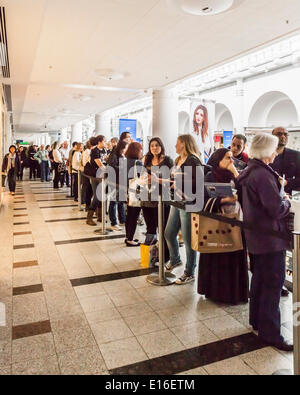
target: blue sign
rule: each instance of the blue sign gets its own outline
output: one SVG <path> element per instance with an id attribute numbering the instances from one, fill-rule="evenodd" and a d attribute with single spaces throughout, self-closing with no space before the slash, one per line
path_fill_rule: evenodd
<path id="1" fill-rule="evenodd" d="M 129 119 L 120 119 L 119 122 L 119 137 L 123 132 L 127 132 L 131 134 L 131 138 L 135 141 L 136 141 L 136 134 L 137 124 L 137 120 Z"/>
<path id="2" fill-rule="evenodd" d="M 229 148 L 231 145 L 233 136 L 233 132 L 231 131 L 224 131 L 223 134 L 223 142 L 224 148 Z"/>

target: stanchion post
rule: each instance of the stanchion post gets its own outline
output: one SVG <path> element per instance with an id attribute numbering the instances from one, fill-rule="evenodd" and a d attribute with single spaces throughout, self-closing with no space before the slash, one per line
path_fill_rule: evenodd
<path id="1" fill-rule="evenodd" d="M 293 324 L 294 332 L 294 375 L 300 375 L 300 353 L 299 355 L 300 349 L 300 318 L 298 318 L 298 314 L 300 310 L 300 232 L 294 232 L 294 239 L 293 262 L 293 296 L 294 316 L 294 320 Z"/>
<path id="2" fill-rule="evenodd" d="M 158 208 L 158 221 L 159 243 L 159 271 L 158 276 L 155 272 L 147 277 L 147 282 L 153 285 L 160 286 L 166 286 L 174 284 L 175 280 L 176 280 L 176 276 L 169 272 L 165 272 L 164 257 L 164 228 L 163 224 L 164 218 L 164 208 L 161 193 L 159 197 Z"/>
<path id="3" fill-rule="evenodd" d="M 300 347 L 300 321 L 298 321 L 298 316 L 300 309 L 300 254 L 300 232 L 294 232 L 293 262 L 293 304 L 294 308 L 293 311 L 293 333 L 294 355 L 294 371 L 287 369 L 281 369 L 272 374 L 274 375 L 300 375 L 300 353 L 299 355 Z"/>
<path id="4" fill-rule="evenodd" d="M 109 233 L 106 229 L 106 187 L 105 179 L 103 178 L 102 177 L 101 188 L 101 212 L 102 218 L 101 229 L 95 231 L 96 234 L 103 235 L 108 235 Z"/>
<path id="5" fill-rule="evenodd" d="M 67 196 L 67 198 L 72 198 L 73 196 L 73 178 L 72 169 L 72 165 L 70 165 L 70 195 Z"/>
<path id="6" fill-rule="evenodd" d="M 81 172 L 82 171 L 78 170 L 78 207 L 79 211 L 83 211 L 82 208 L 82 202 L 81 185 Z"/>

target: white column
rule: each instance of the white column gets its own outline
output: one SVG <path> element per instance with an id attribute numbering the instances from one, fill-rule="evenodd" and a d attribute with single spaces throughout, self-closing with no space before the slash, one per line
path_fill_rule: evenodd
<path id="1" fill-rule="evenodd" d="M 68 140 L 68 136 L 67 129 L 63 129 L 60 131 L 59 142 L 62 143 L 63 143 L 63 142 Z"/>
<path id="2" fill-rule="evenodd" d="M 101 133 L 101 114 L 96 114 L 95 117 L 95 135 L 100 135 Z"/>
<path id="3" fill-rule="evenodd" d="M 71 130 L 71 143 L 75 142 L 82 142 L 82 122 L 77 122 L 76 124 L 72 125 Z"/>
<path id="4" fill-rule="evenodd" d="M 10 145 L 12 144 L 12 131 L 10 122 L 9 117 L 8 115 L 4 115 L 5 117 L 5 128 L 4 132 L 5 136 L 4 141 L 4 149 L 5 153 L 7 153 Z"/>
<path id="5" fill-rule="evenodd" d="M 49 134 L 46 134 L 45 137 L 45 143 L 46 147 L 47 145 L 51 145 L 51 138 Z"/>
<path id="6" fill-rule="evenodd" d="M 109 140 L 111 139 L 110 124 L 110 118 L 107 116 L 103 114 L 96 114 L 95 117 L 95 135 L 104 135 L 108 141 Z"/>
<path id="7" fill-rule="evenodd" d="M 178 135 L 178 93 L 174 90 L 169 90 L 165 89 L 163 90 L 154 90 L 153 93 L 153 137 L 159 137 L 163 142 L 166 149 L 166 154 L 170 156 L 174 159 L 176 158 L 176 151 L 175 147 Z"/>
<path id="8" fill-rule="evenodd" d="M 234 127 L 236 128 L 236 132 L 240 134 L 244 134 L 245 133 L 244 112 L 244 83 L 243 79 L 239 79 L 237 80 L 236 91 L 236 109 L 237 113 L 236 114 L 236 118 Z"/>

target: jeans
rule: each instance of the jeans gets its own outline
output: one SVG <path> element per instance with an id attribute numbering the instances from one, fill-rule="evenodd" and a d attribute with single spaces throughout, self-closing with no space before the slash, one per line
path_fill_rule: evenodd
<path id="1" fill-rule="evenodd" d="M 173 265 L 178 264 L 181 260 L 179 251 L 179 247 L 177 237 L 179 230 L 181 229 L 186 252 L 186 262 L 185 273 L 189 276 L 194 275 L 196 264 L 197 253 L 191 247 L 191 214 L 172 206 L 170 212 L 168 222 L 165 231 L 165 238 L 168 245 L 169 250 L 170 254 L 170 263 Z"/>
<path id="2" fill-rule="evenodd" d="M 124 208 L 124 203 L 122 202 L 110 201 L 109 208 L 109 216 L 111 223 L 112 227 L 113 226 L 117 225 L 117 221 L 116 212 L 118 209 L 118 218 L 120 223 L 124 224 L 126 220 Z"/>
<path id="3" fill-rule="evenodd" d="M 78 173 L 74 173 L 72 174 L 73 182 L 73 191 L 74 199 L 78 200 Z"/>
<path id="4" fill-rule="evenodd" d="M 40 167 L 41 165 L 41 179 L 42 183 L 44 181 L 49 181 L 49 166 L 48 161 L 42 161 Z"/>
<path id="5" fill-rule="evenodd" d="M 96 209 L 101 207 L 101 201 L 98 200 L 97 195 L 97 191 L 98 189 L 98 193 L 101 194 L 101 190 L 102 186 L 101 187 L 101 182 L 99 183 L 98 181 L 94 180 L 93 179 L 91 183 L 93 192 L 93 198 L 91 203 L 90 210 L 96 211 Z"/>
<path id="6" fill-rule="evenodd" d="M 280 301 L 282 287 L 284 283 L 286 270 L 285 263 L 285 251 L 282 251 L 274 253 L 251 255 L 252 261 L 252 267 L 253 273 L 250 292 L 250 323 L 258 332 L 259 337 L 264 340 L 271 343 L 280 343 L 283 339 L 281 335 L 281 317 L 279 305 Z"/>

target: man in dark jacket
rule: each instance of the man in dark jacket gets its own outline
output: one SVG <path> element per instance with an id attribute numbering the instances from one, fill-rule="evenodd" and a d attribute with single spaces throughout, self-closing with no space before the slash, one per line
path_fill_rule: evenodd
<path id="1" fill-rule="evenodd" d="M 282 197 L 280 193 L 279 175 L 269 166 L 273 161 L 276 155 L 276 147 L 278 140 L 273 136 L 266 134 L 259 134 L 254 137 L 250 152 L 253 159 L 249 162 L 247 167 L 237 179 L 242 188 L 243 208 L 244 221 L 252 226 L 253 230 L 245 229 L 247 247 L 252 258 L 253 272 L 250 295 L 250 323 L 264 342 L 285 351 L 292 351 L 293 346 L 281 336 L 281 322 L 279 305 L 282 287 L 284 283 L 286 271 L 285 264 L 285 253 L 289 246 L 289 240 L 286 222 L 291 205 L 289 201 Z"/>
<path id="2" fill-rule="evenodd" d="M 283 127 L 279 127 L 275 129 L 271 133 L 279 139 L 279 143 L 277 151 L 278 155 L 274 161 L 274 163 L 270 165 L 281 177 L 285 176 L 286 183 L 285 188 L 285 193 L 292 194 L 292 190 L 299 191 L 300 189 L 300 152 L 287 148 L 288 140 L 289 135 L 287 130 Z"/>
<path id="3" fill-rule="evenodd" d="M 293 190 L 300 190 L 300 152 L 287 148 L 289 134 L 287 130 L 283 127 L 279 127 L 275 129 L 271 133 L 279 139 L 279 144 L 277 150 L 278 155 L 270 166 L 282 177 L 285 176 L 285 192 L 291 195 Z M 282 292 L 282 296 L 288 296 L 289 292 L 287 289 L 283 288 Z"/>
<path id="4" fill-rule="evenodd" d="M 245 136 L 240 134 L 238 134 L 233 137 L 231 145 L 229 149 L 230 149 L 233 155 L 234 164 L 238 171 L 240 171 L 246 168 L 249 159 L 248 155 L 244 152 L 245 148 L 246 148 L 247 140 Z"/>

